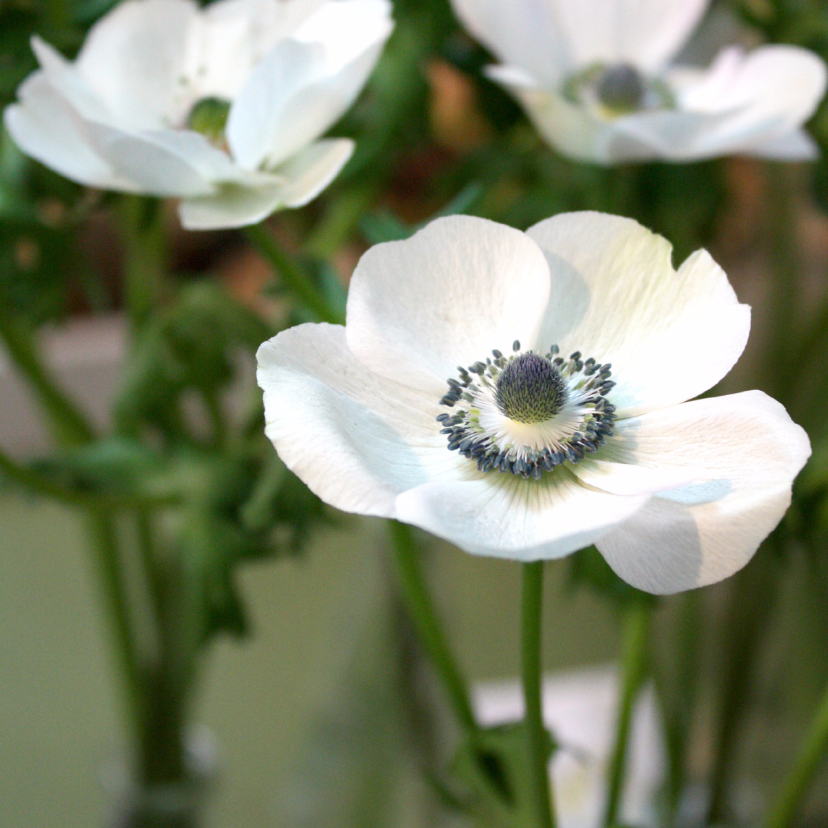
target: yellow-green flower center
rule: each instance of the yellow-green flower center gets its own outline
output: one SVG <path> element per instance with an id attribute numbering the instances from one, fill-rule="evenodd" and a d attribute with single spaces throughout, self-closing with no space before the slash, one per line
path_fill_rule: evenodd
<path id="1" fill-rule="evenodd" d="M 207 137 L 213 144 L 222 145 L 225 139 L 225 130 L 231 102 L 217 97 L 205 97 L 197 101 L 190 110 L 186 122 L 187 127 Z"/>

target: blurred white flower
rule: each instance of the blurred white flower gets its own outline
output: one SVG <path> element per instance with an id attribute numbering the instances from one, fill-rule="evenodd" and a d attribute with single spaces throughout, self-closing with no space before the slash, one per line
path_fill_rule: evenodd
<path id="1" fill-rule="evenodd" d="M 543 720 L 561 747 L 549 762 L 559 828 L 593 828 L 601 822 L 608 792 L 607 776 L 613 743 L 619 688 L 616 670 L 609 665 L 544 676 L 542 688 Z M 619 823 L 644 828 L 659 825 L 654 803 L 665 776 L 666 756 L 652 687 L 647 687 L 639 696 L 634 711 L 628 749 L 626 775 L 619 816 Z M 522 692 L 517 679 L 474 685 L 473 701 L 479 723 L 484 726 L 493 726 L 522 720 L 524 710 Z"/>
<path id="2" fill-rule="evenodd" d="M 818 56 L 804 49 L 783 45 L 762 46 L 746 54 L 738 47 L 723 49 L 709 69 L 669 65 L 704 13 L 709 0 L 511 0 L 451 0 L 456 12 L 470 32 L 503 62 L 487 69 L 489 75 L 517 97 L 544 138 L 566 156 L 602 164 L 658 159 L 687 161 L 731 154 L 744 154 L 784 159 L 811 158 L 817 153 L 816 145 L 801 127 L 815 110 L 826 89 L 826 66 Z"/>
<path id="3" fill-rule="evenodd" d="M 742 567 L 789 507 L 792 481 L 811 452 L 807 436 L 778 403 L 759 391 L 686 402 L 716 384 L 740 357 L 749 334 L 750 308 L 739 303 L 724 273 L 704 250 L 695 253 L 675 272 L 669 243 L 631 220 L 597 213 L 572 213 L 545 220 L 524 233 L 480 218 L 457 216 L 437 220 L 408 240 L 376 245 L 361 258 L 350 283 L 346 327 L 307 323 L 283 332 L 260 347 L 258 381 L 264 392 L 266 431 L 285 463 L 321 498 L 342 510 L 399 519 L 447 539 L 470 552 L 525 561 L 560 557 L 594 543 L 621 578 L 649 592 L 669 593 L 718 581 Z"/>
<path id="4" fill-rule="evenodd" d="M 304 205 L 328 185 L 351 155 L 354 143 L 347 139 L 317 140 L 355 100 L 393 27 L 388 0 L 220 0 L 201 10 L 193 0 L 126 0 L 92 27 L 76 60 L 71 63 L 37 37 L 31 42 L 41 68 L 26 79 L 18 91 L 19 101 L 4 112 L 6 128 L 23 151 L 72 180 L 90 186 L 181 199 L 179 214 L 185 227 L 195 229 L 242 226 L 260 221 L 276 209 Z"/>

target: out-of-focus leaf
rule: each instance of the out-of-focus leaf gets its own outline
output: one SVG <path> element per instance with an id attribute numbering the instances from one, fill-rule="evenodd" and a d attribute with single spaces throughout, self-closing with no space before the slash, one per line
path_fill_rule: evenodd
<path id="1" fill-rule="evenodd" d="M 641 591 L 623 581 L 612 569 L 593 545 L 569 557 L 569 584 L 572 589 L 585 587 L 594 591 L 600 596 L 623 605 L 629 602 L 658 602 L 657 597 Z"/>

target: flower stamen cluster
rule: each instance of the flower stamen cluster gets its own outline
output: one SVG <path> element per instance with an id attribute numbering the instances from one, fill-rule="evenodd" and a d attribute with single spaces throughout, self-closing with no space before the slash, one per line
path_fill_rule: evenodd
<path id="1" fill-rule="evenodd" d="M 613 432 L 616 408 L 606 400 L 606 395 L 615 384 L 611 379 L 611 364 L 601 364 L 591 357 L 584 361 L 580 352 L 573 352 L 567 360 L 559 355 L 559 347 L 554 344 L 544 356 L 529 350 L 521 353 L 520 342 L 515 340 L 512 353 L 508 357 L 495 348 L 485 362 L 479 361 L 466 368 L 458 367 L 458 378 L 448 379 L 448 390 L 439 403 L 453 408 L 462 401 L 468 404 L 452 414 L 443 413 L 436 418 L 442 425 L 441 433 L 447 434 L 448 448 L 476 462 L 479 471 L 488 472 L 493 470 L 536 479 L 565 462 L 576 463 L 587 454 L 596 452 Z"/>

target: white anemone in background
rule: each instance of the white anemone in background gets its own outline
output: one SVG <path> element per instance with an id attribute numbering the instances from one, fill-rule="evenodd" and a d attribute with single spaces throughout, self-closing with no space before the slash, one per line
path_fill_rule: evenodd
<path id="1" fill-rule="evenodd" d="M 608 772 L 613 744 L 619 692 L 617 672 L 613 667 L 598 666 L 543 677 L 542 702 L 544 721 L 560 746 L 550 763 L 558 828 L 593 828 L 601 823 L 608 793 Z M 618 823 L 643 828 L 658 825 L 656 801 L 665 777 L 666 755 L 653 690 L 649 686 L 639 696 L 634 709 L 628 746 L 627 767 Z M 525 713 L 520 682 L 516 679 L 478 684 L 473 687 L 473 700 L 478 722 L 485 727 L 520 721 Z"/>
<path id="2" fill-rule="evenodd" d="M 487 69 L 489 75 L 517 97 L 544 138 L 566 156 L 603 164 L 656 159 L 688 161 L 732 154 L 746 154 L 782 159 L 812 158 L 818 150 L 802 127 L 815 110 L 826 89 L 826 66 L 820 58 L 805 49 L 785 45 L 766 45 L 747 53 L 736 47 L 723 49 L 708 69 L 669 65 L 703 15 L 709 0 L 511 0 L 452 0 L 453 7 L 468 30 L 503 62 Z"/>
<path id="3" fill-rule="evenodd" d="M 811 453 L 808 438 L 779 403 L 758 391 L 687 402 L 720 381 L 743 352 L 750 328 L 749 308 L 739 303 L 725 275 L 706 251 L 698 251 L 674 271 L 669 242 L 628 219 L 596 213 L 571 213 L 544 220 L 525 233 L 484 219 L 458 216 L 436 220 L 408 240 L 376 245 L 361 258 L 350 283 L 346 325 L 306 324 L 282 332 L 259 349 L 258 381 L 264 392 L 266 431 L 285 463 L 322 499 L 345 511 L 388 517 L 424 528 L 470 552 L 524 561 L 557 558 L 594 543 L 621 578 L 652 593 L 669 593 L 718 581 L 742 567 L 789 507 L 792 481 Z"/>
<path id="4" fill-rule="evenodd" d="M 184 227 L 196 229 L 242 226 L 260 221 L 278 208 L 303 206 L 330 183 L 354 151 L 349 139 L 318 139 L 350 107 L 369 75 L 392 28 L 389 0 L 220 0 L 201 10 L 194 0 L 126 0 L 92 27 L 76 60 L 71 63 L 38 37 L 31 42 L 41 68 L 26 79 L 18 91 L 19 102 L 5 109 L 5 125 L 21 150 L 74 181 L 94 187 L 182 199 L 179 210 Z"/>

